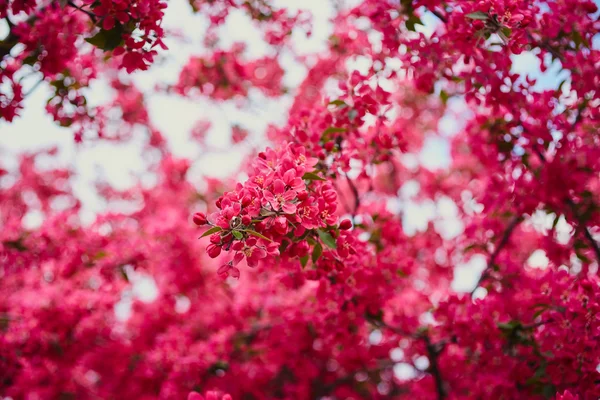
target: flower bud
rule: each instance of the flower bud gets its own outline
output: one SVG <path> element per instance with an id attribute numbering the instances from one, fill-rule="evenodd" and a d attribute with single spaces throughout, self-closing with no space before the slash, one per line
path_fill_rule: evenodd
<path id="1" fill-rule="evenodd" d="M 352 224 L 351 220 L 347 219 L 344 219 L 344 220 L 340 222 L 339 229 L 342 230 L 348 230 L 352 228 Z"/>
<path id="2" fill-rule="evenodd" d="M 221 251 L 221 247 L 213 244 L 212 244 L 207 247 L 207 252 L 209 256 L 209 257 L 214 258 L 218 257 L 220 255 Z"/>
<path id="3" fill-rule="evenodd" d="M 210 242 L 214 244 L 220 244 L 221 242 L 221 236 L 219 233 L 215 233 L 210 236 Z"/>
<path id="4" fill-rule="evenodd" d="M 252 220 L 252 218 L 248 215 L 244 215 L 242 218 L 242 225 L 243 225 L 247 226 L 251 224 Z"/>
<path id="5" fill-rule="evenodd" d="M 299 201 L 303 201 L 307 199 L 308 197 L 308 192 L 306 190 L 302 190 L 302 191 L 297 192 L 297 197 Z"/>
<path id="6" fill-rule="evenodd" d="M 198 212 L 193 215 L 193 221 L 195 225 L 201 226 L 207 224 L 208 221 L 207 218 L 206 214 L 205 214 L 201 212 Z"/>

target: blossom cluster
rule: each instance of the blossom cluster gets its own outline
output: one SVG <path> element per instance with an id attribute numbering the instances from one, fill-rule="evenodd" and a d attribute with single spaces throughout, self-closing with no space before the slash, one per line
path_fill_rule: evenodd
<path id="1" fill-rule="evenodd" d="M 215 51 L 208 57 L 192 57 L 181 71 L 178 82 L 173 88 L 177 93 L 186 96 L 199 92 L 216 100 L 227 100 L 237 96 L 246 97 L 250 88 L 254 87 L 273 97 L 283 95 L 283 90 L 281 80 L 283 76 L 283 72 L 276 59 L 267 57 L 247 62 L 240 59 L 244 49 L 244 44 L 237 43 L 230 51 Z"/>
<path id="2" fill-rule="evenodd" d="M 337 254 L 344 259 L 350 251 L 339 230 L 351 229 L 351 221 L 345 220 L 338 225 L 337 208 L 337 192 L 319 173 L 317 168 L 319 160 L 306 154 L 302 146 L 284 143 L 279 150 L 268 149 L 258 155 L 253 165 L 253 172 L 245 184 L 238 184 L 234 191 L 227 192 L 217 199 L 216 205 L 219 210 L 207 216 L 203 213 L 195 213 L 194 220 L 195 224 L 211 226 L 202 236 L 210 236 L 210 244 L 206 249 L 211 258 L 217 258 L 223 250 L 233 252 L 234 258 L 220 267 L 218 273 L 223 277 L 239 277 L 240 273 L 236 265 L 244 259 L 249 267 L 257 266 L 261 260 L 279 255 L 282 248 L 286 253 L 306 264 L 308 255 L 312 251 L 312 259 L 315 263 L 325 248 L 337 249 Z M 336 238 L 341 245 L 337 247 Z"/>
<path id="3" fill-rule="evenodd" d="M 285 12 L 262 0 L 191 1 L 191 8 L 211 21 L 205 40 L 210 49 L 185 64 L 172 92 L 187 97 L 199 93 L 219 104 L 247 97 L 253 87 L 291 107 L 284 121 L 267 127 L 268 149 L 251 149 L 239 175 L 223 180 L 193 176 L 194 161 L 176 157 L 170 150 L 169 135 L 152 124 L 155 117 L 146 107 L 148 91 L 138 89 L 120 70 L 146 69 L 165 33 L 161 28 L 163 4 L 155 0 L 51 2 L 0 0 L 0 19 L 10 20 L 8 36 L 0 41 L 0 111 L 5 120 L 14 120 L 24 97 L 19 74 L 31 66 L 51 83 L 52 97 L 46 107 L 51 116 L 84 143 L 95 137 L 120 141 L 142 131 L 150 178 L 124 190 L 96 181 L 97 194 L 108 206 L 89 223 L 81 219 L 82 201 L 73 190 L 77 171 L 59 167 L 56 149 L 20 155 L 13 164 L 0 157 L 0 394 L 14 398 L 118 398 L 207 400 L 254 399 L 522 399 L 593 400 L 599 398 L 600 282 L 600 142 L 598 135 L 600 93 L 597 7 L 591 0 L 357 1 L 335 7 L 330 34 L 317 54 L 298 55 L 289 39 L 294 29 L 306 30 L 306 13 Z M 234 10 L 242 11 L 261 27 L 270 57 L 246 60 L 241 45 L 222 50 L 213 36 Z M 109 78 L 114 99 L 96 107 L 88 107 L 86 87 L 101 74 Z M 304 80 L 289 91 L 282 88 L 284 58 L 291 54 L 308 68 Z M 551 68 L 561 72 L 553 86 L 522 70 L 523 56 L 537 76 Z M 191 137 L 202 142 L 215 119 L 201 115 Z M 230 120 L 232 143 L 244 143 L 251 132 Z"/>

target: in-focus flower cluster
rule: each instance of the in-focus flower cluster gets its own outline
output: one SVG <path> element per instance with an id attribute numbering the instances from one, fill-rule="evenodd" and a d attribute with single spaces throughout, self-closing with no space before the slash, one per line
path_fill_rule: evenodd
<path id="1" fill-rule="evenodd" d="M 230 275 L 239 278 L 239 271 L 236 266 L 244 259 L 250 267 L 256 266 L 264 258 L 277 256 L 284 250 L 293 257 L 305 258 L 312 249 L 315 262 L 324 247 L 337 248 L 335 237 L 341 237 L 339 231 L 349 229 L 351 225 L 350 221 L 344 221 L 338 228 L 337 203 L 337 193 L 329 182 L 321 176 L 317 168 L 318 159 L 308 156 L 303 147 L 291 144 L 284 144 L 280 150 L 268 149 L 258 155 L 253 165 L 253 172 L 244 184 L 238 184 L 235 190 L 226 193 L 215 202 L 219 210 L 207 217 L 201 213 L 194 214 L 194 222 L 198 225 L 211 225 L 203 236 L 210 236 L 210 244 L 207 248 L 208 255 L 213 258 L 218 257 L 223 250 L 234 252 L 233 260 L 226 263 L 219 269 L 219 274 L 224 277 Z M 338 256 L 345 257 L 349 253 L 343 245 L 338 251 Z"/>

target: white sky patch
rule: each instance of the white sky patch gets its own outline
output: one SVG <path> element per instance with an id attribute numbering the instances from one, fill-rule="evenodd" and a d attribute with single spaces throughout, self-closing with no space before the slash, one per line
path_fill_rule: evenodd
<path id="1" fill-rule="evenodd" d="M 131 285 L 128 289 L 123 290 L 121 294 L 121 300 L 113 306 L 116 318 L 121 321 L 125 321 L 131 318 L 133 301 L 138 300 L 145 303 L 152 303 L 159 296 L 159 291 L 155 281 L 151 276 L 143 272 L 135 271 L 131 265 L 125 265 L 123 269 Z"/>
<path id="2" fill-rule="evenodd" d="M 454 271 L 454 278 L 451 285 L 452 289 L 457 292 L 471 292 L 475 287 L 483 271 L 485 270 L 487 263 L 486 257 L 480 254 L 476 254 L 470 258 L 468 262 L 457 265 Z"/>
<path id="3" fill-rule="evenodd" d="M 425 140 L 422 151 L 420 152 L 419 157 L 421 164 L 426 168 L 432 170 L 448 168 L 450 164 L 450 146 L 448 140 L 442 137 L 436 136 L 428 136 Z"/>
<path id="4" fill-rule="evenodd" d="M 405 363 L 398 363 L 393 366 L 394 375 L 397 379 L 401 381 L 405 381 L 413 379 L 417 376 L 417 371 L 411 364 Z"/>
<path id="5" fill-rule="evenodd" d="M 527 261 L 527 265 L 532 268 L 541 269 L 546 269 L 549 264 L 549 260 L 544 250 L 540 249 L 536 249 L 530 256 Z"/>

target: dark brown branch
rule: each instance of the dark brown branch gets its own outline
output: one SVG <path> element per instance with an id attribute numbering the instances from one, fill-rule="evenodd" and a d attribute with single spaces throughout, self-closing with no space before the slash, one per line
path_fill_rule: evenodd
<path id="1" fill-rule="evenodd" d="M 600 265 L 600 248 L 597 241 L 595 240 L 590 231 L 583 221 L 581 216 L 577 210 L 577 206 L 570 198 L 566 198 L 566 202 L 569 206 L 578 224 L 590 246 L 594 252 L 597 260 Z"/>
<path id="2" fill-rule="evenodd" d="M 438 360 L 439 356 L 445 348 L 449 341 L 455 341 L 455 339 L 445 339 L 435 343 L 432 342 L 427 332 L 428 331 L 414 333 L 410 333 L 403 330 L 403 329 L 394 327 L 387 324 L 381 319 L 377 320 L 368 320 L 378 327 L 382 327 L 388 329 L 397 334 L 417 340 L 423 340 L 426 348 L 429 364 L 427 371 L 434 379 L 438 400 L 443 400 L 447 398 L 447 390 L 440 369 Z"/>
<path id="3" fill-rule="evenodd" d="M 6 20 L 9 26 L 9 32 L 7 36 L 2 40 L 0 40 L 0 60 L 9 55 L 12 48 L 19 43 L 19 39 L 14 33 L 12 28 L 16 25 L 6 16 Z M 97 20 L 97 16 L 93 13 L 78 6 L 72 1 L 68 1 L 67 5 L 76 9 L 84 13 L 89 16 L 92 21 L 96 24 Z M 38 15 L 43 12 L 49 6 L 57 3 L 50 3 L 50 4 L 40 8 L 28 18 L 25 22 L 31 25 L 38 19 Z"/>
<path id="4" fill-rule="evenodd" d="M 522 222 L 523 218 L 520 216 L 515 216 L 508 225 L 505 230 L 500 241 L 489 258 L 486 267 L 482 273 L 476 285 L 472 291 L 471 290 L 471 295 L 473 295 L 475 291 L 480 285 L 489 275 L 489 273 L 501 251 L 507 245 L 510 238 L 515 228 Z"/>
<path id="5" fill-rule="evenodd" d="M 371 319 L 367 318 L 367 320 L 377 327 L 380 328 L 385 328 L 401 336 L 424 341 L 429 361 L 429 366 L 427 371 L 433 378 L 435 382 L 437 397 L 438 400 L 446 400 L 447 394 L 444 381 L 439 367 L 438 358 L 446 346 L 449 340 L 443 340 L 436 343 L 431 342 L 429 335 L 425 332 L 410 333 L 400 328 L 394 327 L 387 324 L 381 319 Z"/>
<path id="6" fill-rule="evenodd" d="M 600 263 L 600 248 L 597 241 L 595 240 L 591 234 L 591 233 L 587 227 L 585 227 L 584 230 L 584 235 L 592 247 L 597 258 L 599 265 Z"/>
<path id="7" fill-rule="evenodd" d="M 14 46 L 18 44 L 18 39 L 11 29 L 5 39 L 1 40 L 0 41 L 0 62 L 5 57 L 10 54 L 10 52 Z"/>
<path id="8" fill-rule="evenodd" d="M 438 357 L 445 347 L 445 343 L 441 343 L 437 344 L 432 343 L 428 335 L 423 335 L 422 337 L 425 343 L 426 349 L 428 354 L 428 358 L 430 363 L 428 370 L 434 379 L 436 388 L 437 396 L 437 400 L 444 400 L 447 396 L 446 390 L 444 386 L 445 385 L 441 374 L 438 361 Z"/>
<path id="9" fill-rule="evenodd" d="M 97 16 L 93 13 L 78 6 L 72 1 L 68 1 L 68 5 L 88 15 L 94 24 L 97 22 L 96 18 Z"/>

